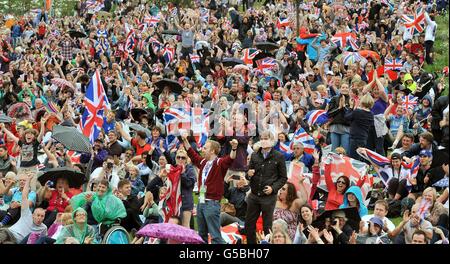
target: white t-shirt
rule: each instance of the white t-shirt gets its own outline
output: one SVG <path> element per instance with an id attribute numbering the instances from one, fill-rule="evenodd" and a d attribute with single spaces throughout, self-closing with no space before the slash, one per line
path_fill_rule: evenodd
<path id="1" fill-rule="evenodd" d="M 425 41 L 435 41 L 436 32 L 437 28 L 437 24 L 436 22 L 431 20 L 428 13 L 426 11 L 425 13 L 426 26 L 425 31 Z"/>
<path id="2" fill-rule="evenodd" d="M 385 216 L 382 220 L 383 222 L 386 221 L 387 227 L 389 231 L 393 231 L 395 229 L 395 225 L 393 224 L 391 220 L 386 217 Z M 365 228 L 368 228 L 368 222 L 369 222 L 371 218 L 375 216 L 376 215 L 372 214 L 370 215 L 366 215 L 361 218 L 361 220 L 366 222 L 365 224 Z"/>
<path id="3" fill-rule="evenodd" d="M 115 168 L 113 168 L 111 175 L 108 175 L 108 179 L 110 184 L 110 188 L 114 189 L 115 187 L 116 189 L 121 178 L 118 176 L 117 169 Z M 94 181 L 100 178 L 103 174 L 103 167 L 99 167 L 95 169 L 90 176 L 90 182 Z"/>
<path id="4" fill-rule="evenodd" d="M 28 203 L 25 204 L 21 208 L 21 216 L 19 220 L 13 225 L 9 228 L 9 230 L 15 238 L 17 242 L 18 243 L 19 243 L 28 235 L 33 232 L 38 233 L 40 233 L 44 235 L 47 235 L 47 227 L 45 224 L 41 223 L 39 226 L 34 224 L 31 211 L 29 208 Z"/>

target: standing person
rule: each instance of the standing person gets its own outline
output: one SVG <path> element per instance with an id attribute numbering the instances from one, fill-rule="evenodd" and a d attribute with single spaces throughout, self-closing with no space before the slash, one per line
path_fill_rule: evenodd
<path id="1" fill-rule="evenodd" d="M 432 51 L 435 39 L 437 27 L 437 23 L 433 20 L 435 20 L 434 16 L 430 16 L 427 11 L 425 13 L 426 26 L 425 33 L 425 61 L 429 64 L 433 64 L 433 56 Z"/>
<path id="2" fill-rule="evenodd" d="M 264 233 L 268 233 L 272 225 L 273 217 L 278 191 L 283 187 L 287 180 L 287 175 L 284 155 L 273 149 L 273 144 L 267 135 L 261 135 L 261 147 L 258 151 L 253 153 L 250 160 L 248 175 L 250 178 L 251 193 L 247 196 L 247 211 L 245 225 L 248 244 L 256 244 L 256 222 L 262 212 Z"/>
<path id="3" fill-rule="evenodd" d="M 191 157 L 193 164 L 199 168 L 199 174 L 201 177 L 199 180 L 199 203 L 197 209 L 197 220 L 199 233 L 204 241 L 208 241 L 208 233 L 210 233 L 213 244 L 225 244 L 221 236 L 220 225 L 220 201 L 224 192 L 224 178 L 228 170 L 236 156 L 238 141 L 234 139 L 230 142 L 231 148 L 230 155 L 219 158 L 217 156 L 220 151 L 220 145 L 217 141 L 208 140 L 203 149 L 204 159 L 192 149 L 186 135 L 182 136 L 184 146 L 187 150 L 188 155 Z"/>
<path id="4" fill-rule="evenodd" d="M 349 148 L 350 129 L 349 122 L 345 118 L 345 108 L 349 106 L 350 99 L 349 92 L 349 88 L 348 84 L 342 84 L 340 88 L 340 94 L 332 98 L 329 105 L 328 110 L 328 116 L 333 119 L 330 124 L 332 151 L 335 151 L 336 148 L 341 146 L 345 149 L 348 154 Z"/>
<path id="5" fill-rule="evenodd" d="M 361 107 L 353 106 L 356 108 L 353 110 L 347 110 L 345 115 L 345 119 L 350 122 L 350 134 L 349 155 L 351 158 L 360 160 L 360 158 L 356 151 L 357 147 L 363 147 L 367 145 L 368 138 L 369 134 L 369 130 L 373 129 L 374 125 L 374 116 L 370 110 L 374 104 L 374 100 L 370 94 L 366 94 L 361 100 Z"/>

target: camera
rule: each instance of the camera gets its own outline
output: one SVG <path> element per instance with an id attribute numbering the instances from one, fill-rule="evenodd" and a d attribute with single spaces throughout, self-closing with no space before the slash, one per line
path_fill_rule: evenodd
<path id="1" fill-rule="evenodd" d="M 232 174 L 231 179 L 235 180 L 239 180 L 242 178 L 238 175 L 233 175 Z"/>
<path id="2" fill-rule="evenodd" d="M 112 169 L 114 164 L 109 162 L 107 164 L 107 168 L 110 169 Z"/>
<path id="3" fill-rule="evenodd" d="M 332 222 L 332 224 L 333 226 L 337 224 L 338 222 L 337 218 L 336 220 L 335 218 Z"/>

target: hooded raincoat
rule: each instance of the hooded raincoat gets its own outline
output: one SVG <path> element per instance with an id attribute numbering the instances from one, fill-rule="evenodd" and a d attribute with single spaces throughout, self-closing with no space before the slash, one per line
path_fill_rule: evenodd
<path id="1" fill-rule="evenodd" d="M 359 213 L 361 218 L 362 217 L 368 214 L 368 210 L 364 203 L 364 199 L 363 199 L 360 187 L 356 186 L 352 186 L 345 192 L 344 196 L 344 200 L 343 203 L 339 208 L 343 209 L 346 208 L 350 207 L 349 204 L 347 197 L 347 194 L 351 193 L 352 194 L 356 197 L 359 203 L 359 209 L 358 207 Z"/>
<path id="2" fill-rule="evenodd" d="M 91 226 L 87 224 L 87 220 L 84 224 L 82 228 L 77 224 L 75 222 L 75 216 L 76 212 L 81 211 L 86 213 L 86 212 L 83 208 L 79 207 L 80 208 L 75 209 L 72 214 L 72 218 L 74 222 L 74 224 L 68 225 L 64 227 L 63 228 L 60 233 L 55 243 L 56 244 L 64 244 L 66 239 L 69 237 L 72 237 L 76 239 L 80 244 L 84 244 L 85 238 L 88 237 L 95 237 L 95 229 Z M 95 238 L 92 242 L 92 243 L 96 243 Z"/>

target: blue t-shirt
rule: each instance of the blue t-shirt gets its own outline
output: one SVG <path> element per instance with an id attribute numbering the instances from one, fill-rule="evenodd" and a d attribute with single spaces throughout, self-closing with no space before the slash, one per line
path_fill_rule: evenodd
<path id="1" fill-rule="evenodd" d="M 102 128 L 104 129 L 105 133 L 109 133 L 108 132 L 115 129 L 115 120 L 112 120 L 110 124 L 109 122 L 108 124 L 107 119 L 105 116 Z"/>
<path id="2" fill-rule="evenodd" d="M 374 105 L 371 110 L 372 114 L 375 115 L 384 114 L 385 111 L 388 105 L 389 104 L 380 98 L 375 101 Z"/>
<path id="3" fill-rule="evenodd" d="M 21 203 L 22 199 L 22 192 L 18 189 L 20 188 L 16 187 L 11 189 L 12 194 L 11 196 L 5 195 L 4 198 L 5 203 L 17 202 Z M 28 195 L 28 201 L 31 201 L 33 204 L 33 208 L 36 203 L 36 192 L 32 191 L 30 191 Z"/>
<path id="4" fill-rule="evenodd" d="M 396 136 L 399 130 L 401 124 L 403 123 L 403 131 L 405 131 L 408 127 L 409 123 L 407 118 L 403 116 L 397 116 L 391 115 L 388 120 L 390 124 L 390 130 L 392 134 L 392 136 Z"/>

